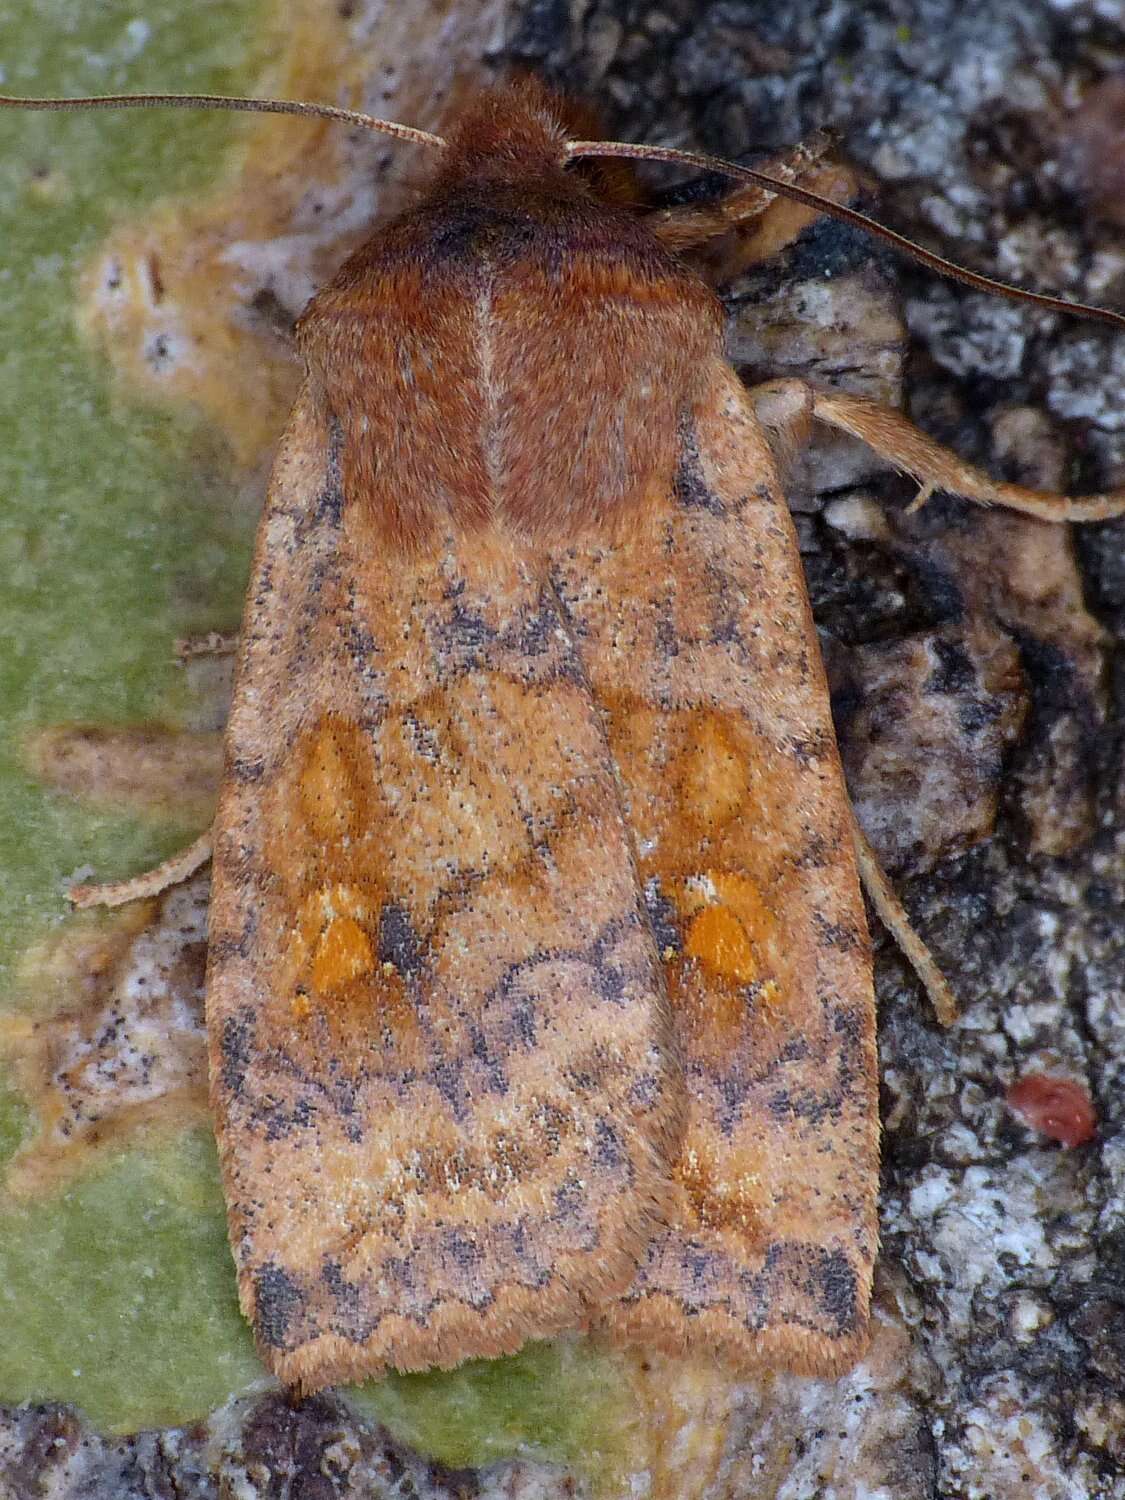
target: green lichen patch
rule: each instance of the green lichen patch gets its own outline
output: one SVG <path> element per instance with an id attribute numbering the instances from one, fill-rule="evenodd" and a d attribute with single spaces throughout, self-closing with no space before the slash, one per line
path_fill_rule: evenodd
<path id="1" fill-rule="evenodd" d="M 163 1147 L 131 1152 L 45 1199 L 26 1204 L 0 1203 L 0 1402 L 50 1399 L 74 1402 L 95 1424 L 118 1432 L 195 1420 L 263 1374 L 238 1308 L 213 1144 L 207 1133 L 193 1133 Z"/>
<path id="2" fill-rule="evenodd" d="M 222 499 L 223 456 L 196 416 L 139 406 L 113 385 L 108 368 L 81 342 L 75 322 L 79 272 L 112 224 L 168 193 L 187 193 L 210 183 L 243 124 L 230 115 L 102 113 L 0 114 L 0 315 L 6 333 L 0 363 L 0 639 L 0 1007 L 32 1008 L 44 995 L 30 972 L 14 978 L 28 946 L 66 915 L 60 880 L 81 866 L 111 876 L 143 868 L 182 843 L 186 831 L 173 809 L 161 820 L 98 810 L 39 785 L 26 768 L 23 746 L 28 729 L 76 720 L 108 724 L 173 719 L 188 705 L 170 646 L 175 635 L 237 617 L 251 530 Z M 237 1308 L 212 1144 L 190 1137 L 155 1152 L 132 1152 L 48 1198 L 20 1204 L 0 1199 L 0 1400 L 71 1399 L 97 1422 L 119 1429 L 195 1418 L 261 1373 Z M 14 0 L 4 8 L 1 87 L 13 94 L 75 94 L 154 89 L 240 92 L 262 61 L 264 0 L 207 0 L 187 8 L 167 0 Z M 35 1128 L 24 1104 L 0 1076 L 0 1162 Z"/>
<path id="3" fill-rule="evenodd" d="M 532 1344 L 508 1359 L 469 1362 L 452 1371 L 397 1376 L 351 1389 L 348 1394 L 355 1404 L 377 1416 L 400 1439 L 454 1467 L 479 1466 L 515 1455 L 569 1465 L 606 1480 L 625 1469 L 632 1422 L 629 1373 L 622 1358 L 577 1339 Z"/>
<path id="4" fill-rule="evenodd" d="M 112 389 L 107 369 L 82 345 L 74 323 L 78 272 L 113 222 L 168 192 L 189 192 L 211 180 L 227 146 L 243 127 L 237 116 L 156 112 L 0 115 L 0 319 L 6 331 L 0 365 L 0 575 L 6 580 L 0 603 L 0 841 L 0 985 L 7 989 L 17 954 L 63 908 L 59 878 L 84 865 L 115 874 L 168 854 L 184 830 L 94 814 L 39 787 L 23 766 L 20 741 L 28 726 L 76 720 L 123 723 L 169 715 L 183 694 L 170 651 L 174 635 L 236 617 L 249 550 L 249 528 L 214 498 L 223 477 L 214 441 L 192 416 L 138 408 Z M 243 86 L 263 44 L 259 0 L 213 0 L 187 7 L 160 0 L 138 5 L 120 0 L 14 0 L 5 7 L 1 64 L 7 93 L 75 94 L 160 88 L 228 91 Z"/>

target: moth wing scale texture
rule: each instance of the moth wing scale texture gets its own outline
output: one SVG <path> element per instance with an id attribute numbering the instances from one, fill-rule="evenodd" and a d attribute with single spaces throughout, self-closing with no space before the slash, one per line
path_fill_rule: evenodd
<path id="1" fill-rule="evenodd" d="M 677 1047 L 686 1075 L 687 1125 L 674 1165 L 677 1196 L 672 1227 L 657 1233 L 628 1292 L 594 1312 L 593 1323 L 616 1340 L 676 1350 L 716 1350 L 736 1364 L 826 1375 L 850 1366 L 864 1348 L 877 1229 L 878 1132 L 874 1008 L 869 943 L 824 675 L 793 528 L 765 439 L 735 372 L 717 360 L 685 431 L 676 483 L 649 511 L 627 547 L 576 546 L 556 565 L 555 584 L 606 724 L 633 832 L 642 890 L 665 967 Z"/>
<path id="2" fill-rule="evenodd" d="M 514 109 L 531 147 L 480 162 L 455 146 L 430 199 L 357 252 L 302 318 L 298 335 L 310 370 L 275 468 L 253 568 L 216 833 L 208 1008 L 213 1102 L 242 1302 L 269 1368 L 299 1389 L 503 1353 L 531 1339 L 591 1324 L 615 1339 L 822 1374 L 846 1367 L 863 1346 L 876 1237 L 877 1130 L 871 966 L 844 787 L 794 534 L 765 439 L 739 381 L 721 358 L 721 312 L 711 294 L 627 215 L 606 209 L 563 170 L 540 104 L 513 96 L 466 125 L 466 141 Z"/>
<path id="3" fill-rule="evenodd" d="M 485 526 L 467 543 L 444 538 L 408 555 L 386 543 L 369 508 L 344 503 L 339 429 L 307 387 L 290 419 L 261 524 L 227 743 L 227 773 L 217 821 L 207 1007 L 214 1112 L 242 1303 L 268 1367 L 287 1383 L 309 1391 L 332 1382 L 498 1355 L 582 1322 L 586 1307 L 625 1291 L 670 1200 L 667 1166 L 680 1130 L 679 1072 L 668 1060 L 669 1017 L 661 962 L 638 891 L 634 857 L 603 724 L 545 569 L 525 550 Z"/>

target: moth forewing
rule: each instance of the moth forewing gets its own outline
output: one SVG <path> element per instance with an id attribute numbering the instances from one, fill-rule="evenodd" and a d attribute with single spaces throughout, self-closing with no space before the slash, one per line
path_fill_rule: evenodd
<path id="1" fill-rule="evenodd" d="M 579 546 L 558 564 L 559 593 L 583 647 L 583 662 L 605 717 L 637 849 L 639 876 L 662 951 L 678 1051 L 685 1069 L 688 1124 L 673 1169 L 677 1194 L 673 1221 L 653 1240 L 630 1291 L 597 1312 L 596 1323 L 616 1339 L 675 1350 L 717 1350 L 737 1368 L 760 1366 L 827 1375 L 852 1363 L 864 1345 L 877 1232 L 878 1119 L 871 959 L 843 779 L 833 732 L 826 685 L 793 530 L 769 448 L 741 383 L 724 361 L 709 366 L 683 442 L 676 481 L 652 506 L 651 524 L 626 547 Z"/>
<path id="2" fill-rule="evenodd" d="M 599 715 L 544 577 L 523 548 L 495 532 L 438 539 L 410 554 L 378 542 L 378 522 L 341 489 L 338 441 L 309 398 L 301 398 L 286 436 L 262 522 L 228 735 L 228 772 L 218 810 L 207 1006 L 214 1110 L 243 1305 L 269 1367 L 305 1390 L 394 1368 L 423 1369 L 503 1353 L 579 1322 L 584 1305 L 624 1289 L 669 1198 L 666 1162 L 678 1131 L 679 1080 L 669 1061 L 667 1011 L 657 951 L 637 895 L 630 848 Z"/>

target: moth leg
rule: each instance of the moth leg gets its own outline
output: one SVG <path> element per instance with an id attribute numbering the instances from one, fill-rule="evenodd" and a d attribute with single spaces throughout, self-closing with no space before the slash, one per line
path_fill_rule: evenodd
<path id="1" fill-rule="evenodd" d="M 239 637 L 238 633 L 227 633 L 211 631 L 201 635 L 179 638 L 173 643 L 177 661 L 184 662 L 206 656 L 219 656 L 233 654 L 237 649 Z"/>
<path id="2" fill-rule="evenodd" d="M 858 867 L 863 885 L 880 919 L 923 984 L 941 1025 L 950 1025 L 958 1017 L 957 1003 L 945 979 L 925 944 L 913 928 L 905 910 L 882 869 L 877 856 L 859 825 L 852 810 L 851 819 Z M 816 392 L 799 380 L 781 380 L 752 388 L 748 393 L 772 448 L 783 462 L 797 450 L 807 437 L 816 408 Z"/>
<path id="3" fill-rule="evenodd" d="M 213 831 L 209 829 L 189 846 L 151 870 L 126 880 L 73 886 L 67 894 L 74 907 L 87 908 L 99 905 L 113 907 L 157 895 L 170 887 L 186 880 L 212 858 Z"/>
<path id="4" fill-rule="evenodd" d="M 948 984 L 927 946 L 912 926 L 908 915 L 880 865 L 878 857 L 859 825 L 852 811 L 853 836 L 859 871 L 863 886 L 882 923 L 891 934 L 900 951 L 910 964 L 926 990 L 939 1022 L 947 1027 L 958 1017 L 958 1005 Z"/>
<path id="5" fill-rule="evenodd" d="M 753 231 L 739 242 L 736 266 L 723 268 L 728 275 L 777 254 L 817 217 L 814 210 L 778 197 L 762 187 L 752 184 L 739 188 L 713 204 L 686 204 L 651 212 L 644 221 L 661 242 L 676 251 L 694 248 L 736 230 Z M 818 136 L 761 165 L 761 171 L 784 182 L 799 185 L 838 201 L 847 201 L 856 194 L 856 177 L 846 168 L 822 160 L 831 144 L 826 136 Z"/>
<path id="6" fill-rule="evenodd" d="M 1125 514 L 1125 488 L 1075 499 L 1060 494 L 1037 491 L 994 479 L 917 428 L 907 418 L 864 397 L 817 391 L 799 381 L 785 380 L 756 387 L 749 393 L 759 416 L 770 433 L 792 441 L 805 430 L 809 416 L 856 436 L 900 470 L 916 478 L 921 489 L 913 507 L 924 502 L 934 490 L 944 490 L 984 505 L 999 505 L 1050 522 L 1096 522 Z"/>
<path id="7" fill-rule="evenodd" d="M 919 508 L 937 488 L 986 504 L 998 504 L 1052 522 L 1090 522 L 1125 514 L 1125 489 L 1076 500 L 995 480 L 928 436 L 902 416 L 865 398 L 817 391 L 800 381 L 791 379 L 761 384 L 747 393 L 774 449 L 782 459 L 806 438 L 813 417 L 852 434 L 918 480 L 920 488 L 912 508 Z M 956 1017 L 957 1005 L 931 954 L 914 929 L 853 815 L 854 838 L 861 879 L 875 909 L 925 986 L 940 1022 L 949 1025 Z"/>
<path id="8" fill-rule="evenodd" d="M 749 388 L 747 393 L 759 422 L 765 431 L 771 449 L 783 470 L 792 462 L 810 437 L 814 407 L 814 392 L 803 382 L 796 379 L 781 379 Z"/>

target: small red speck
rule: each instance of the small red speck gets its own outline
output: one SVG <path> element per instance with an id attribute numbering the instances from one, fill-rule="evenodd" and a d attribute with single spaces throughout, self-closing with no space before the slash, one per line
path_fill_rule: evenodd
<path id="1" fill-rule="evenodd" d="M 1006 1104 L 1024 1124 L 1069 1148 L 1085 1144 L 1095 1136 L 1097 1123 L 1093 1103 L 1085 1085 L 1068 1078 L 1032 1074 L 1024 1077 L 1010 1087 L 1006 1096 Z"/>

